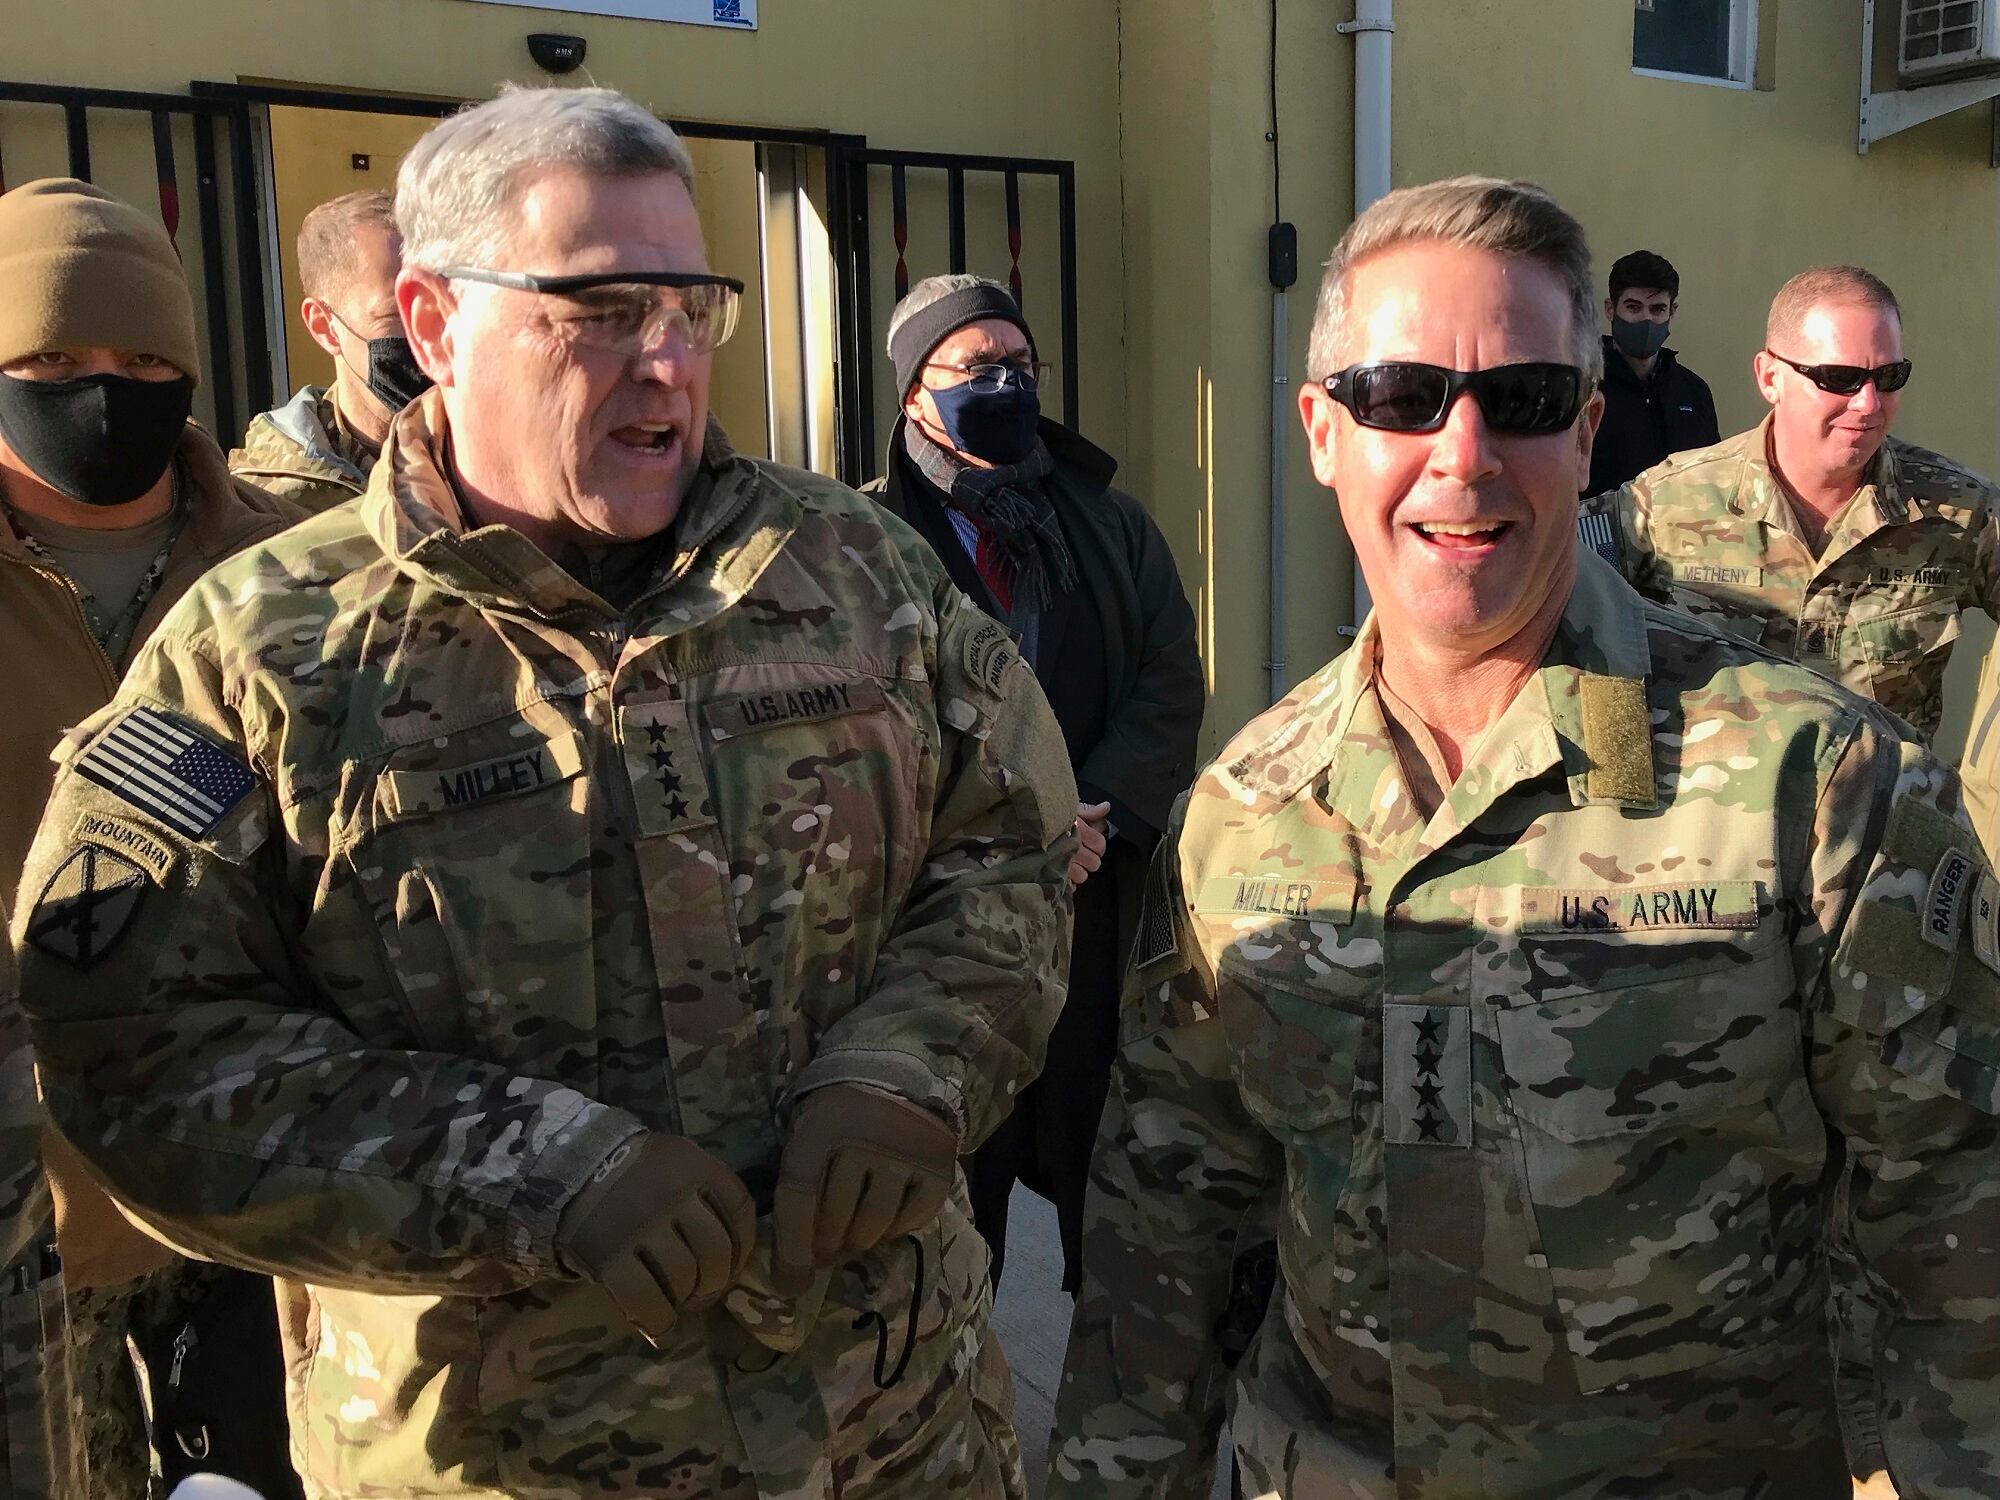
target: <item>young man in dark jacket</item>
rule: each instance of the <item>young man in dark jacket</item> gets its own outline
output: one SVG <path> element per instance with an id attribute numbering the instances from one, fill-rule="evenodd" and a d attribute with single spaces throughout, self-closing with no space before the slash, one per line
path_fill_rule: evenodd
<path id="1" fill-rule="evenodd" d="M 914 286 L 892 315 L 887 345 L 904 405 L 888 445 L 884 477 L 868 490 L 927 539 L 961 589 L 1011 631 L 1044 688 L 1062 730 L 1078 785 L 1081 847 L 1070 869 L 1077 913 L 1067 1003 L 1051 1038 L 1045 1070 L 968 1165 L 975 1219 L 993 1252 L 992 1279 L 1001 1277 L 1009 1198 L 1017 1179 L 1056 1205 L 1065 1259 L 1065 1288 L 1077 1286 L 1083 1194 L 1116 1039 L 1118 994 L 1148 865 L 1175 799 L 1191 780 L 1205 694 L 1193 616 L 1167 543 L 1138 501 L 1110 485 L 1116 460 L 1040 413 L 1036 344 L 1018 304 L 1000 283 L 962 274 L 928 278 Z"/>
<path id="2" fill-rule="evenodd" d="M 1715 444 L 1720 438 L 1714 403 L 1707 382 L 1679 363 L 1675 350 L 1665 347 L 1681 284 L 1675 266 L 1652 251 L 1637 251 L 1620 258 L 1611 268 L 1605 311 L 1613 332 L 1603 340 L 1605 413 L 1593 450 L 1588 492 L 1593 495 L 1617 488 L 1674 453 Z"/>

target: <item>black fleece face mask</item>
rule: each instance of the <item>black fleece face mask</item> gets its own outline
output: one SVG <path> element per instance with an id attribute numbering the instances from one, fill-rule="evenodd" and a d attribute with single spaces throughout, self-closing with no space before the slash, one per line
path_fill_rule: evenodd
<path id="1" fill-rule="evenodd" d="M 0 375 L 0 436 L 37 477 L 60 493 L 85 504 L 114 507 L 138 499 L 162 477 L 172 459 L 191 409 L 195 382 L 186 376 L 170 381 L 147 381 L 119 375 L 102 374 L 66 380 L 43 381 Z"/>

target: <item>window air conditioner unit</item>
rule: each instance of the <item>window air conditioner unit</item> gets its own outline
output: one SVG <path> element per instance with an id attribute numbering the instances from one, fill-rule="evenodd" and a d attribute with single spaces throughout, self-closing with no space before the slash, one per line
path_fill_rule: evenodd
<path id="1" fill-rule="evenodd" d="M 2000 0 L 1902 0 L 1902 24 L 1898 54 L 1899 73 L 1910 81 L 1924 81 L 1947 75 L 2000 69 Z"/>

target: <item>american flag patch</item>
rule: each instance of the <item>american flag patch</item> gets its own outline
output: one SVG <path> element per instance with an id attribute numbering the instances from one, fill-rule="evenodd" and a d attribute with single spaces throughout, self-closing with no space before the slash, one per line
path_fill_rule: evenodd
<path id="1" fill-rule="evenodd" d="M 1622 568 L 1622 551 L 1617 531 L 1610 514 L 1600 511 L 1580 514 L 1578 525 L 1579 536 L 1583 544 L 1594 551 L 1614 568 Z"/>
<path id="2" fill-rule="evenodd" d="M 75 771 L 192 840 L 206 838 L 255 786 L 254 778 L 241 758 L 221 749 L 170 716 L 146 707 L 132 710 L 95 741 L 74 764 Z"/>

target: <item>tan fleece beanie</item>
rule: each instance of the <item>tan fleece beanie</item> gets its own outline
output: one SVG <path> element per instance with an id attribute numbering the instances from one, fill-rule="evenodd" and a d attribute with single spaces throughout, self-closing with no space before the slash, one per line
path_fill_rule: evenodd
<path id="1" fill-rule="evenodd" d="M 76 178 L 31 181 L 0 195 L 0 349 L 0 364 L 52 348 L 98 346 L 155 354 L 199 382 L 198 341 L 191 296 L 184 269 L 162 222 Z"/>

